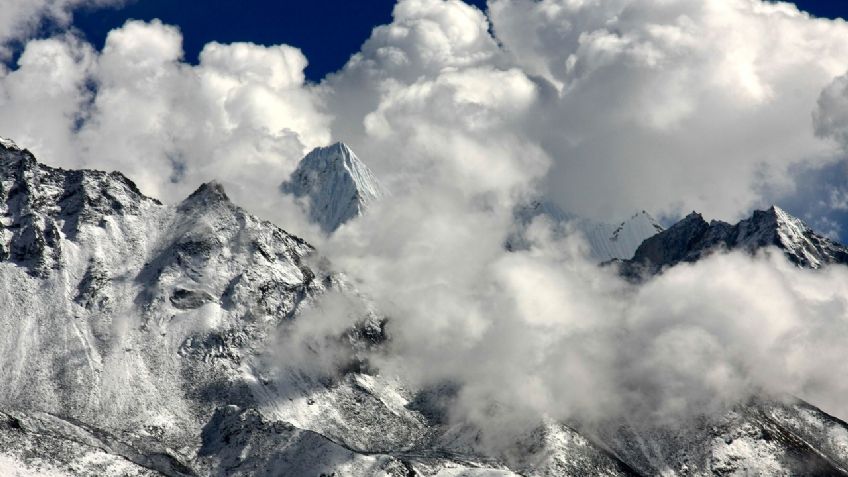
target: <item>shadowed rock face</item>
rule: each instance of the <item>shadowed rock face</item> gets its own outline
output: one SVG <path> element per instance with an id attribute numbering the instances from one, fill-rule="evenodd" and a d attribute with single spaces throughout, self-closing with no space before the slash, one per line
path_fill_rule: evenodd
<path id="1" fill-rule="evenodd" d="M 790 261 L 802 267 L 815 269 L 830 264 L 848 264 L 848 248 L 816 233 L 800 220 L 790 215 L 778 207 L 774 206 L 766 210 L 754 212 L 752 216 L 733 225 L 720 221 L 706 222 L 700 214 L 694 212 L 664 231 L 645 240 L 637 249 L 632 259 L 621 263 L 624 275 L 633 277 L 648 276 L 681 262 L 693 262 L 712 253 L 725 250 L 742 250 L 752 253 L 765 247 L 775 247 L 781 250 Z"/>
<path id="2" fill-rule="evenodd" d="M 370 204 L 386 195 L 385 189 L 370 170 L 346 144 L 340 142 L 330 146 L 316 148 L 303 158 L 289 180 L 281 184 L 281 190 L 302 200 L 312 221 L 319 225 L 324 232 L 331 233 L 344 223 L 362 214 Z"/>

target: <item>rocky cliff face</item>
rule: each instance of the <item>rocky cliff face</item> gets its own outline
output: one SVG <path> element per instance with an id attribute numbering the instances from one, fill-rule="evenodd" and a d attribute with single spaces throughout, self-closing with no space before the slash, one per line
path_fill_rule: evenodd
<path id="1" fill-rule="evenodd" d="M 681 262 L 693 262 L 712 253 L 731 250 L 742 250 L 752 253 L 767 247 L 774 247 L 782 251 L 789 260 L 801 267 L 816 269 L 829 264 L 848 264 L 848 248 L 816 233 L 799 219 L 793 217 L 778 207 L 774 206 L 764 211 L 755 211 L 751 217 L 732 225 L 721 221 L 706 222 L 700 214 L 694 212 L 664 231 L 646 240 L 638 247 L 631 260 L 624 262 L 623 270 L 630 276 L 649 275 Z"/>

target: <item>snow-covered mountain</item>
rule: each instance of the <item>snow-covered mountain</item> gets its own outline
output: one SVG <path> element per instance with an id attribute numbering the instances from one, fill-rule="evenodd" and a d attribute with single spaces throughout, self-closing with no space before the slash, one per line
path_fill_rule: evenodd
<path id="1" fill-rule="evenodd" d="M 292 323 L 317 317 L 303 313 L 329 292 L 360 299 L 343 275 L 335 274 L 308 243 L 234 205 L 218 183 L 205 184 L 178 205 L 166 205 L 144 195 L 121 173 L 63 170 L 39 164 L 29 152 L 4 139 L 0 148 L 0 475 L 93 476 L 378 476 L 749 475 L 843 475 L 848 467 L 848 425 L 807 404 L 793 399 L 744 402 L 719 419 L 697 421 L 673 432 L 663 427 L 636 427 L 617 421 L 589 428 L 577 423 L 543 421 L 500 451 L 483 446 L 473 425 L 450 421 L 445 404 L 457 394 L 454 388 L 414 389 L 399 376 L 384 376 L 369 368 L 365 351 L 392 339 L 384 331 L 385 320 L 366 305 L 345 334 L 338 337 L 347 354 L 334 372 L 309 372 L 280 361 L 275 354 Z M 764 244 L 787 237 L 806 267 L 838 257 L 837 245 L 820 241 L 774 211 L 775 220 L 790 228 L 768 235 L 763 227 L 741 226 L 735 243 Z M 636 240 L 624 226 L 618 236 Z"/>
<path id="2" fill-rule="evenodd" d="M 281 185 L 282 191 L 303 200 L 309 217 L 322 228 L 323 232 L 330 233 L 349 220 L 360 215 L 370 204 L 386 195 L 385 189 L 371 171 L 346 144 L 339 142 L 330 146 L 316 148 L 306 155 L 288 180 Z"/>
<path id="3" fill-rule="evenodd" d="M 5 139 L 0 146 L 0 440 L 0 475 L 169 476 L 202 475 L 419 475 L 513 475 L 501 460 L 478 454 L 465 454 L 433 444 L 439 432 L 416 404 L 416 394 L 397 380 L 365 373 L 358 351 L 383 341 L 382 320 L 366 313 L 339 341 L 348 346 L 349 356 L 335 373 L 308 373 L 280 365 L 274 357 L 278 339 L 316 298 L 330 291 L 356 296 L 342 276 L 322 269 L 323 262 L 310 245 L 232 204 L 220 184 L 206 183 L 177 206 L 169 206 L 145 196 L 124 175 L 90 170 L 68 171 L 39 164 L 31 154 Z"/>
<path id="4" fill-rule="evenodd" d="M 538 217 L 543 217 L 551 221 L 555 231 L 561 235 L 576 231 L 584 238 L 589 247 L 590 256 L 599 263 L 615 259 L 629 259 L 644 240 L 662 231 L 663 227 L 645 211 L 640 211 L 621 223 L 609 224 L 574 216 L 565 212 L 557 206 L 549 202 L 534 201 L 528 205 L 519 207 L 515 214 L 519 230 L 508 239 L 507 248 L 518 249 L 527 247 L 523 229 Z"/>
<path id="5" fill-rule="evenodd" d="M 775 247 L 783 251 L 789 260 L 802 267 L 817 268 L 827 264 L 848 264 L 848 248 L 816 233 L 801 220 L 790 215 L 778 207 L 773 206 L 766 210 L 754 212 L 752 216 L 733 225 L 720 221 L 706 222 L 700 214 L 694 212 L 664 231 L 644 241 L 637 249 L 632 259 L 625 263 L 623 268 L 628 275 L 635 276 L 646 273 L 651 274 L 681 262 L 692 262 L 717 251 L 738 249 L 753 252 L 765 247 Z"/>

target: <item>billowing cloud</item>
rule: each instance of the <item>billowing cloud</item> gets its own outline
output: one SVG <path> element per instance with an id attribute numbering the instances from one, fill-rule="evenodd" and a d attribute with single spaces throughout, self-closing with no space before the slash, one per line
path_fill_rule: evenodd
<path id="1" fill-rule="evenodd" d="M 24 40 L 35 31 L 45 21 L 54 23 L 59 26 L 66 26 L 71 22 L 73 9 L 83 6 L 92 7 L 123 4 L 125 0 L 4 0 L 2 4 L 3 13 L 0 17 L 0 60 L 7 59 L 11 55 L 10 43 Z"/>
<path id="2" fill-rule="evenodd" d="M 814 135 L 809 118 L 821 89 L 848 66 L 848 50 L 844 41 L 848 28 L 843 22 L 814 19 L 789 4 L 745 0 L 648 2 L 627 0 L 604 2 L 493 0 L 490 5 L 494 31 L 513 63 L 551 84 L 554 89 L 531 131 L 556 162 L 547 182 L 549 192 L 562 206 L 588 216 L 622 215 L 634 206 L 672 215 L 696 209 L 714 217 L 732 219 L 792 187 L 789 165 L 805 161 L 823 164 L 832 159 L 832 151 Z M 764 198 L 763 189 L 771 189 L 772 195 Z"/>
<path id="3" fill-rule="evenodd" d="M 75 126 L 84 119 L 87 104 L 91 97 L 91 92 L 84 88 L 95 62 L 95 53 L 92 48 L 73 37 L 67 35 L 63 37 L 29 41 L 18 60 L 17 69 L 5 72 L 0 71 L 0 128 L 5 136 L 13 138 L 49 158 L 50 163 L 59 164 L 75 160 Z"/>
<path id="4" fill-rule="evenodd" d="M 34 43 L 15 70 L 4 72 L 5 108 L 16 111 L 3 130 L 50 161 L 115 167 L 131 174 L 149 193 L 173 200 L 202 179 L 239 174 L 231 188 L 271 177 L 259 169 L 276 165 L 274 182 L 283 181 L 293 162 L 309 148 L 339 138 L 352 144 L 386 181 L 407 180 L 411 171 L 427 169 L 417 160 L 426 155 L 459 178 L 480 173 L 483 182 L 495 187 L 530 186 L 577 214 L 615 220 L 642 208 L 669 217 L 694 209 L 728 220 L 793 191 L 792 166 L 823 167 L 835 161 L 836 149 L 814 131 L 809 118 L 823 89 L 848 66 L 847 27 L 841 22 L 812 18 L 789 4 L 748 0 L 645 2 L 633 0 L 598 2 L 492 0 L 487 14 L 458 0 L 403 0 L 395 6 L 392 23 L 378 27 L 345 67 L 315 87 L 304 82 L 305 57 L 294 47 L 210 43 L 195 67 L 183 62 L 179 31 L 162 24 L 132 22 L 111 33 L 102 53 L 68 35 Z M 38 80 L 50 82 L 44 94 L 13 89 L 14 79 L 50 62 L 65 62 Z M 54 109 L 23 114 L 34 101 L 55 102 Z M 37 117 L 47 118 L 48 128 L 25 127 Z M 508 160 L 492 148 L 509 153 Z"/>
<path id="5" fill-rule="evenodd" d="M 848 371 L 844 341 L 848 333 L 848 271 L 843 266 L 811 271 L 797 268 L 774 249 L 753 257 L 743 253 L 717 254 L 698 263 L 680 265 L 640 286 L 618 279 L 613 268 L 601 268 L 586 259 L 582 244 L 575 236 L 555 241 L 545 223 L 535 223 L 531 232 L 533 246 L 527 251 L 504 253 L 490 236 L 499 236 L 502 225 L 488 215 L 463 212 L 434 216 L 421 206 L 418 227 L 399 219 L 391 223 L 399 230 L 416 232 L 406 235 L 366 219 L 363 227 L 378 229 L 358 241 L 350 229 L 342 229 L 342 240 L 329 249 L 338 265 L 343 266 L 390 319 L 386 328 L 391 340 L 371 359 L 383 373 L 401 376 L 419 386 L 457 383 L 460 391 L 452 409 L 454 419 L 476 422 L 496 444 L 518 426 L 532 425 L 541 415 L 585 424 L 626 421 L 636 426 L 678 422 L 698 415 L 722 412 L 752 396 L 781 398 L 790 395 L 801 397 L 839 416 L 848 415 L 843 396 L 848 389 L 836 376 Z M 298 341 L 315 342 L 340 334 L 359 317 L 334 314 L 319 326 L 313 323 L 296 324 Z"/>
<path id="6" fill-rule="evenodd" d="M 797 169 L 833 167 L 839 151 L 814 131 L 812 114 L 823 88 L 848 67 L 845 24 L 812 18 L 790 5 L 753 1 L 596 2 L 497 0 L 490 2 L 491 28 L 476 28 L 475 52 L 445 62 L 437 42 L 419 41 L 415 50 L 402 42 L 385 58 L 368 46 L 396 26 L 402 31 L 434 8 L 446 14 L 420 21 L 434 31 L 461 31 L 468 14 L 486 23 L 483 13 L 460 3 L 434 0 L 399 3 L 393 24 L 379 29 L 347 66 L 322 84 L 334 113 L 333 132 L 352 143 L 397 193 L 383 206 L 337 232 L 321 249 L 349 273 L 391 318 L 392 352 L 376 358 L 383 369 L 426 382 L 463 382 L 456 411 L 485 425 L 492 419 L 480 402 L 497 402 L 514 413 L 588 419 L 631 413 L 653 420 L 724 408 L 754 393 L 796 393 L 841 414 L 842 386 L 825 375 L 845 357 L 834 337 L 846 333 L 842 300 L 846 271 L 837 268 L 820 273 L 798 270 L 778 256 L 719 255 L 701 264 L 677 268 L 642 287 L 630 286 L 586 260 L 579 239 L 554 240 L 540 223 L 532 250 L 507 255 L 501 247 L 511 224 L 510 208 L 529 194 L 540 193 L 583 215 L 614 219 L 641 207 L 672 216 L 694 208 L 728 220 L 750 212 L 751 207 L 793 191 Z"/>
<path id="7" fill-rule="evenodd" d="M 824 88 L 817 101 L 817 107 L 814 112 L 814 119 L 815 131 L 819 136 L 835 140 L 841 147 L 848 148 L 848 74 L 833 79 L 833 81 Z"/>
<path id="8" fill-rule="evenodd" d="M 235 199 L 263 215 L 280 219 L 278 186 L 308 149 L 329 142 L 328 116 L 319 109 L 319 99 L 306 82 L 303 71 L 308 61 L 298 49 L 286 45 L 268 47 L 245 43 L 227 45 L 212 43 L 203 48 L 198 66 L 184 63 L 180 30 L 157 21 L 148 23 L 132 21 L 109 33 L 101 53 L 71 35 L 29 42 L 15 69 L 0 77 L 0 102 L 5 113 L 0 120 L 3 134 L 32 149 L 43 160 L 54 165 L 120 170 L 136 181 L 145 193 L 170 201 L 179 201 L 202 182 L 214 179 L 222 181 Z"/>
<path id="9" fill-rule="evenodd" d="M 694 210 L 731 221 L 754 208 L 796 193 L 793 167 L 821 168 L 830 165 L 840 157 L 832 144 L 816 135 L 810 118 L 822 89 L 848 68 L 847 26 L 842 22 L 813 18 L 789 4 L 746 0 L 648 2 L 629 0 L 598 2 L 492 0 L 487 14 L 458 1 L 420 0 L 398 2 L 392 24 L 379 27 L 345 67 L 322 84 L 332 110 L 334 135 L 349 142 L 385 177 L 404 167 L 403 160 L 381 142 L 404 123 L 418 122 L 414 129 L 425 135 L 428 123 L 450 125 L 454 134 L 472 137 L 481 123 L 509 118 L 499 131 L 487 129 L 489 137 L 512 137 L 514 146 L 542 152 L 553 166 L 544 175 L 542 193 L 576 214 L 609 220 L 622 218 L 641 208 L 670 218 Z M 479 88 L 477 95 L 449 101 L 432 96 L 449 84 Z M 414 100 L 427 108 L 405 116 Z M 513 111 L 504 103 L 517 99 L 524 109 Z M 528 83 L 533 85 L 533 100 L 527 100 Z M 450 159 L 458 163 L 469 162 L 456 155 Z M 489 84 L 474 86 L 483 77 Z M 431 149 L 441 141 L 431 140 Z"/>

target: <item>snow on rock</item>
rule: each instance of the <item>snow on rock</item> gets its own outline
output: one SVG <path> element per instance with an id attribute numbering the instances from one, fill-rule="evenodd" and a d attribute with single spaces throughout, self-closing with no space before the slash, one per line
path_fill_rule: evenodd
<path id="1" fill-rule="evenodd" d="M 778 207 L 773 206 L 766 210 L 754 212 L 750 218 L 745 219 L 734 225 L 717 220 L 707 223 L 700 214 L 694 212 L 664 231 L 646 240 L 639 246 L 631 260 L 621 263 L 624 275 L 635 277 L 649 275 L 681 262 L 693 262 L 716 251 L 729 250 L 743 250 L 753 253 L 765 247 L 775 247 L 783 252 L 789 260 L 801 267 L 816 268 L 835 263 L 848 264 L 848 248 L 816 233 L 800 220 L 790 215 Z"/>
<path id="2" fill-rule="evenodd" d="M 301 429 L 282 421 L 269 421 L 253 409 L 244 410 L 234 406 L 227 406 L 217 410 L 203 430 L 203 446 L 199 451 L 200 460 L 209 470 L 210 476 L 277 476 L 281 477 L 318 476 L 391 476 L 402 477 L 408 475 L 407 469 L 399 459 L 385 455 L 363 455 L 350 450 L 317 433 Z"/>
<path id="3" fill-rule="evenodd" d="M 87 170 L 71 171 L 40 165 L 27 150 L 0 144 L 0 457 L 1 475 L 166 476 L 268 475 L 411 476 L 701 474 L 790 474 L 806 467 L 817 472 L 841 473 L 848 461 L 848 425 L 805 403 L 744 405 L 722 419 L 679 429 L 629 429 L 625 423 L 613 423 L 607 432 L 584 434 L 580 427 L 547 421 L 497 453 L 480 444 L 478 428 L 451 420 L 448 404 L 459 390 L 449 384 L 426 390 L 410 388 L 401 376 L 384 376 L 370 369 L 363 351 L 388 341 L 378 314 L 369 310 L 339 341 L 351 360 L 334 374 L 313 374 L 272 361 L 289 324 L 327 292 L 357 294 L 343 276 L 329 271 L 310 244 L 232 204 L 220 183 L 207 183 L 175 207 L 145 196 L 122 174 Z M 707 224 L 696 215 L 644 242 L 635 255 L 668 262 L 695 259 L 718 243 L 752 248 L 768 245 L 784 247 L 801 265 L 814 267 L 842 259 L 844 251 L 776 208 L 735 225 Z M 638 238 L 659 228 L 647 214 L 638 214 L 618 227 L 584 229 L 599 258 L 626 255 Z M 339 161 L 354 186 L 341 187 L 347 179 L 329 182 L 358 201 L 363 190 L 377 198 L 374 178 L 351 164 L 355 155 L 339 144 L 314 155 Z M 325 203 L 339 212 L 339 193 Z M 326 164 L 312 170 L 333 170 Z"/>
<path id="4" fill-rule="evenodd" d="M 168 475 L 183 477 L 190 475 L 190 470 L 160 446 L 130 445 L 121 443 L 113 436 L 80 423 L 39 412 L 31 413 L 18 412 L 10 413 L 0 413 L 0 476 L 41 476 L 50 477 L 67 476 L 90 477 L 113 476 L 142 477 Z"/>
<path id="5" fill-rule="evenodd" d="M 594 433 L 617 456 L 629 464 L 640 475 L 847 475 L 845 463 L 847 455 L 835 445 L 822 430 L 828 428 L 845 430 L 845 424 L 796 399 L 787 397 L 785 401 L 768 399 L 754 399 L 747 403 L 737 405 L 722 415 L 697 417 L 673 426 L 654 423 L 643 423 L 637 426 L 621 422 L 608 423 L 597 428 Z"/>
<path id="6" fill-rule="evenodd" d="M 619 258 L 627 258 L 632 257 L 639 245 L 646 239 L 662 231 L 662 227 L 646 211 L 641 211 L 616 226 L 602 223 L 594 223 L 590 221 L 580 221 L 578 226 L 583 232 L 589 244 L 594 258 L 601 262 Z"/>
<path id="7" fill-rule="evenodd" d="M 332 468 L 344 475 L 409 475 L 406 469 L 418 464 L 433 474 L 448 468 L 468 471 L 471 467 L 442 456 L 393 456 L 424 445 L 430 430 L 424 416 L 406 406 L 412 394 L 394 380 L 340 369 L 338 377 L 292 372 L 266 378 L 265 358 L 273 360 L 275 337 L 326 291 L 349 292 L 343 276 L 324 270 L 311 245 L 233 204 L 218 183 L 205 184 L 177 206 L 164 205 L 142 194 L 121 174 L 87 170 L 68 171 L 39 164 L 27 150 L 0 148 L 0 315 L 0 409 L 19 409 L 4 431 L 0 424 L 0 442 L 8 442 L 0 464 L 14 467 L 14 473 L 34 472 L 79 475 L 222 475 L 237 447 L 211 455 L 203 433 L 223 406 L 240 406 L 259 430 L 248 439 L 254 449 L 275 449 L 240 468 L 241 475 L 278 475 L 278 469 L 258 466 L 260 462 L 279 462 L 280 453 L 298 461 L 290 468 Z M 381 343 L 382 326 L 365 317 L 344 339 L 354 363 L 359 349 Z M 292 454 L 275 436 L 280 418 L 292 418 L 311 444 Z M 386 458 L 370 458 L 375 451 L 384 451 Z M 386 470 L 371 466 L 395 462 Z M 392 473 L 402 459 L 401 473 Z"/>
<path id="8" fill-rule="evenodd" d="M 327 147 L 320 147 L 313 150 L 303 158 L 289 180 L 281 184 L 282 191 L 304 200 L 309 217 L 327 233 L 331 233 L 344 223 L 362 214 L 371 203 L 385 196 L 386 191 L 371 171 L 346 144 L 339 142 Z"/>
<path id="9" fill-rule="evenodd" d="M 519 230 L 508 239 L 507 247 L 511 249 L 521 249 L 527 246 L 524 230 L 536 217 L 543 217 L 550 221 L 560 237 L 574 230 L 583 237 L 588 245 L 591 258 L 599 263 L 615 259 L 629 259 L 644 240 L 662 231 L 662 227 L 651 215 L 644 211 L 640 211 L 619 224 L 608 224 L 570 215 L 552 203 L 536 201 L 526 206 L 519 207 L 516 212 L 516 220 Z"/>
<path id="10" fill-rule="evenodd" d="M 15 150 L 20 151 L 21 149 L 15 142 L 10 139 L 5 138 L 1 136 L 0 137 L 0 148 L 10 150 Z"/>

